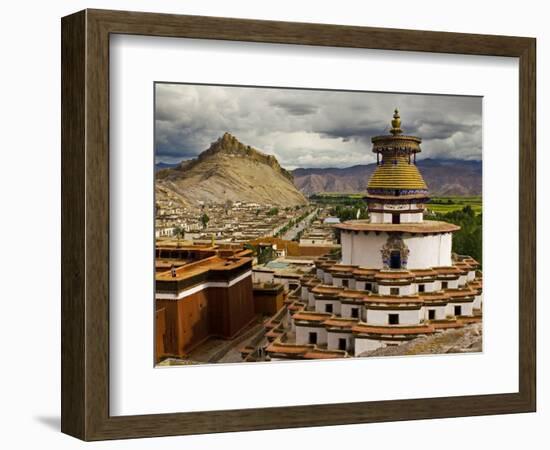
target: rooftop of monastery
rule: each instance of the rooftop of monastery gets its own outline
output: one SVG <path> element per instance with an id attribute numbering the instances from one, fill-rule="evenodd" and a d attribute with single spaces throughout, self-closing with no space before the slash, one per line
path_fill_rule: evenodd
<path id="1" fill-rule="evenodd" d="M 424 220 L 423 222 L 415 223 L 402 223 L 398 224 L 388 223 L 372 223 L 367 219 L 360 220 L 351 220 L 334 226 L 341 230 L 364 232 L 385 232 L 389 233 L 393 232 L 398 233 L 424 234 L 437 233 L 448 233 L 458 231 L 460 226 L 450 223 L 439 221 Z"/>

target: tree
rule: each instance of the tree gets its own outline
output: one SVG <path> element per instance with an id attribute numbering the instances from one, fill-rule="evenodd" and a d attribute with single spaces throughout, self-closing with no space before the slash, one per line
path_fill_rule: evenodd
<path id="1" fill-rule="evenodd" d="M 204 214 L 200 217 L 200 221 L 202 224 L 203 228 L 207 228 L 206 227 L 210 219 L 206 213 L 202 213 Z"/>
<path id="2" fill-rule="evenodd" d="M 174 229 L 173 234 L 176 236 L 177 240 L 177 247 L 180 247 L 180 238 L 183 238 L 185 233 L 185 230 L 180 226 L 176 226 Z"/>
<path id="3" fill-rule="evenodd" d="M 463 255 L 468 255 L 472 257 L 482 264 L 482 214 L 477 215 L 471 206 L 467 205 L 461 210 L 457 210 L 446 213 L 441 213 L 435 214 L 434 220 L 438 220 L 453 223 L 461 227 L 460 230 L 454 233 L 452 246 L 455 253 Z"/>

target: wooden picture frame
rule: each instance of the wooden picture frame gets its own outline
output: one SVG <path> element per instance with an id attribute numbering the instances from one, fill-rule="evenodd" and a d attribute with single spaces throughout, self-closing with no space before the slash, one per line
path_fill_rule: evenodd
<path id="1" fill-rule="evenodd" d="M 128 438 L 300 427 L 525 412 L 535 411 L 536 403 L 536 224 L 536 134 L 535 113 L 536 41 L 532 38 L 344 26 L 99 10 L 87 10 L 62 18 L 62 388 L 62 432 L 86 440 Z M 139 35 L 375 49 L 513 57 L 519 58 L 519 166 L 520 170 L 519 205 L 519 391 L 513 393 L 301 406 L 132 416 L 109 416 L 109 35 L 118 33 Z"/>

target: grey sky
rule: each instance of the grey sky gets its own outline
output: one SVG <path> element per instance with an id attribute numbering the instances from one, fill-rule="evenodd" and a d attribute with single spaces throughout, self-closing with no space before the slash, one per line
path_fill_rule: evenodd
<path id="1" fill-rule="evenodd" d="M 283 167 L 290 169 L 298 167 L 345 167 L 373 162 L 375 158 L 371 150 L 371 136 L 388 133 L 394 108 L 399 107 L 404 133 L 418 136 L 423 139 L 421 157 L 481 160 L 481 98 L 433 95 L 256 88 L 175 84 L 156 84 L 156 160 L 171 163 L 195 157 L 226 131 L 234 135 L 242 142 L 266 153 L 275 155 Z"/>

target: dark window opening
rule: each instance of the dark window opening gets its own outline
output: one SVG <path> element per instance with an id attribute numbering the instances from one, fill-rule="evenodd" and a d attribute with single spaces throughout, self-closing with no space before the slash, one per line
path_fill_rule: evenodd
<path id="1" fill-rule="evenodd" d="M 366 283 L 365 289 L 371 291 L 372 291 L 372 283 Z"/>
<path id="2" fill-rule="evenodd" d="M 428 311 L 428 319 L 431 320 L 435 320 L 435 316 L 436 314 L 435 310 L 431 309 L 429 310 Z"/>
<path id="3" fill-rule="evenodd" d="M 390 268 L 393 269 L 400 269 L 401 267 L 401 255 L 400 251 L 392 251 L 390 254 Z"/>
<path id="4" fill-rule="evenodd" d="M 349 280 L 345 279 L 343 279 L 342 282 L 342 286 L 344 287 L 348 287 L 349 285 Z"/>
<path id="5" fill-rule="evenodd" d="M 388 323 L 391 325 L 395 325 L 399 324 L 399 314 L 388 314 Z"/>
<path id="6" fill-rule="evenodd" d="M 359 309 L 357 308 L 352 308 L 351 311 L 351 317 L 354 318 L 358 318 L 359 316 Z"/>
<path id="7" fill-rule="evenodd" d="M 393 213 L 392 216 L 392 224 L 400 224 L 400 214 Z"/>
<path id="8" fill-rule="evenodd" d="M 454 314 L 455 316 L 459 316 L 462 315 L 462 309 L 460 305 L 455 305 L 454 308 Z"/>
<path id="9" fill-rule="evenodd" d="M 392 287 L 391 289 L 390 287 L 390 295 L 399 295 L 399 288 L 396 288 Z"/>
<path id="10" fill-rule="evenodd" d="M 441 282 L 441 288 L 443 289 L 447 289 L 448 287 L 448 282 Z"/>
<path id="11" fill-rule="evenodd" d="M 317 333 L 313 332 L 310 332 L 309 335 L 309 344 L 317 344 Z"/>
<path id="12" fill-rule="evenodd" d="M 346 350 L 346 339 L 344 338 L 339 338 L 338 341 L 338 349 L 341 350 Z"/>
<path id="13" fill-rule="evenodd" d="M 334 312 L 333 311 L 333 305 L 331 304 L 326 304 L 325 307 L 325 312 L 330 313 Z"/>
<path id="14" fill-rule="evenodd" d="M 423 284 L 419 284 L 418 287 L 418 292 L 425 292 L 425 285 Z"/>

